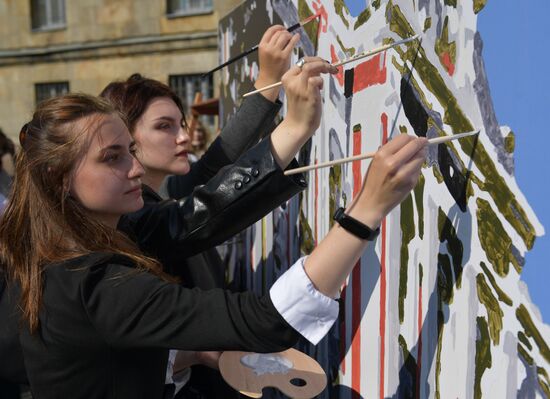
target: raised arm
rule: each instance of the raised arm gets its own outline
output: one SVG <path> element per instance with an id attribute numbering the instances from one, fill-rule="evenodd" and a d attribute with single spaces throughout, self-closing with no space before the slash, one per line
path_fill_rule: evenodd
<path id="1" fill-rule="evenodd" d="M 163 260 L 173 260 L 188 257 L 220 243 L 259 219 L 305 187 L 304 176 L 297 175 L 292 178 L 283 175 L 283 169 L 287 167 L 302 145 L 308 140 L 319 125 L 321 100 L 320 89 L 323 83 L 319 73 L 336 72 L 329 64 L 317 58 L 312 58 L 303 68 L 293 67 L 283 77 L 289 108 L 285 119 L 270 136 L 249 151 L 234 164 L 225 167 L 205 185 L 197 188 L 190 196 L 180 201 L 168 200 L 153 204 L 146 204 L 142 210 L 121 219 L 120 228 L 132 236 L 144 251 Z"/>
<path id="2" fill-rule="evenodd" d="M 199 161 L 191 165 L 191 171 L 185 175 L 178 175 L 169 177 L 167 183 L 168 197 L 179 199 L 189 195 L 196 185 L 204 184 L 217 173 L 220 168 L 235 161 L 262 138 L 271 133 L 276 126 L 274 120 L 282 105 L 278 100 L 279 89 L 261 93 L 244 99 L 234 116 L 230 118 L 220 133 Z M 283 75 L 289 69 L 289 63 L 293 48 L 299 39 L 299 35 L 292 36 L 282 25 L 276 25 L 269 28 L 264 34 L 259 46 L 259 72 L 255 87 L 259 88 L 272 83 L 280 81 Z"/>

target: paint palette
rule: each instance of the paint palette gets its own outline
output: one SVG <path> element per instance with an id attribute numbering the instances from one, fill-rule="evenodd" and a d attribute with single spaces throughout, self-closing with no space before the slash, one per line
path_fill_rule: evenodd
<path id="1" fill-rule="evenodd" d="M 314 359 L 303 353 L 294 349 L 289 349 L 282 352 L 265 354 L 237 351 L 227 351 L 222 354 L 219 360 L 219 366 L 222 376 L 229 385 L 244 395 L 254 398 L 261 398 L 263 388 L 270 387 L 276 388 L 286 395 L 292 398 L 311 398 L 321 393 L 326 386 L 327 380 L 325 372 Z"/>

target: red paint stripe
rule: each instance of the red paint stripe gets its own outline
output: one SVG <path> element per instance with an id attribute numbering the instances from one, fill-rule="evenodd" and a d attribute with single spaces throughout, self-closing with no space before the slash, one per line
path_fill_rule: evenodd
<path id="1" fill-rule="evenodd" d="M 352 338 L 351 350 L 352 373 L 351 377 L 352 399 L 360 398 L 361 386 L 361 332 L 360 328 L 361 320 L 361 259 L 359 259 L 352 272 L 352 331 L 354 334 Z M 354 162 L 352 167 L 353 179 L 353 197 L 355 198 L 360 191 L 362 182 L 361 162 Z M 353 132 L 353 155 L 358 155 L 362 152 L 361 144 L 362 134 L 360 129 Z"/>
<path id="2" fill-rule="evenodd" d="M 386 323 L 386 237 L 386 219 L 384 219 L 381 224 L 381 253 L 380 288 L 380 323 L 379 327 L 380 341 L 380 373 L 379 371 L 380 379 L 379 383 L 380 393 L 380 399 L 384 399 L 385 387 L 385 345 Z M 381 116 L 382 130 L 383 135 L 382 140 L 382 144 L 387 143 L 387 130 L 388 120 L 387 116 L 384 112 Z"/>
<path id="3" fill-rule="evenodd" d="M 344 86 L 344 79 L 343 66 L 341 66 L 337 68 L 338 70 L 337 74 L 333 75 L 334 76 L 335 76 L 340 86 Z M 335 50 L 334 45 L 331 44 L 330 48 L 331 56 L 331 63 L 334 63 L 339 61 Z"/>
<path id="4" fill-rule="evenodd" d="M 381 63 L 382 54 L 379 54 L 374 57 L 366 61 L 361 63 L 355 67 L 353 89 L 353 93 L 359 92 L 367 88 L 378 84 L 382 84 L 386 82 L 387 74 L 387 70 L 385 62 L 385 55 L 384 58 L 384 62 Z"/>
<path id="5" fill-rule="evenodd" d="M 453 75 L 455 71 L 455 66 L 452 61 L 449 52 L 445 52 L 441 54 L 440 59 L 441 62 L 446 69 L 450 76 L 454 76 Z"/>

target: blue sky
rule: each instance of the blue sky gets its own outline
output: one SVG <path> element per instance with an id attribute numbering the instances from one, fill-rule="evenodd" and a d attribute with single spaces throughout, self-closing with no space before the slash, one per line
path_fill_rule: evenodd
<path id="1" fill-rule="evenodd" d="M 516 135 L 515 159 L 516 177 L 519 186 L 543 225 L 550 235 L 550 170 L 546 161 L 550 159 L 550 43 L 545 41 L 550 39 L 550 0 L 530 0 L 520 2 L 516 0 L 489 0 L 479 15 L 478 25 L 484 44 L 483 55 L 497 118 L 500 124 L 510 126 Z M 550 323 L 550 238 L 548 234 L 538 238 L 533 249 L 527 255 L 522 277 L 528 286 L 532 301 L 538 306 L 545 322 Z M 345 0 L 353 16 L 357 15 L 369 0 Z"/>
<path id="2" fill-rule="evenodd" d="M 483 54 L 498 123 L 510 126 L 516 135 L 515 166 L 518 185 L 547 231 L 546 235 L 538 238 L 532 251 L 527 254 L 525 267 L 522 274 L 522 279 L 527 282 L 532 300 L 539 308 L 546 323 L 550 322 L 550 226 L 550 188 L 548 179 L 550 170 L 546 161 L 550 160 L 550 76 L 548 72 L 550 43 L 545 40 L 550 39 L 550 0 L 532 0 L 521 2 L 514 0 L 489 0 L 485 8 L 480 14 L 478 20 L 478 28 L 484 42 Z"/>

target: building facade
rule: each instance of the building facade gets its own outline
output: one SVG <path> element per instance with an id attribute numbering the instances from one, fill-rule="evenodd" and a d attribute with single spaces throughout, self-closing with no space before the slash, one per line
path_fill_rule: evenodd
<path id="1" fill-rule="evenodd" d="M 0 125 L 9 136 L 16 138 L 22 125 L 29 119 L 37 103 L 47 98 L 70 91 L 97 94 L 111 81 L 125 78 L 136 72 L 170 84 L 188 105 L 197 90 L 206 98 L 216 95 L 216 77 L 202 80 L 199 76 L 217 65 L 217 25 L 219 20 L 238 4 L 239 0 L 72 0 L 0 0 L 0 102 Z"/>

